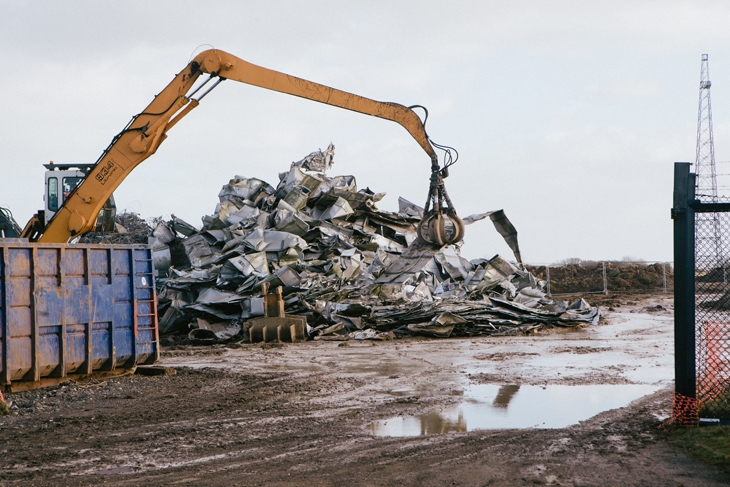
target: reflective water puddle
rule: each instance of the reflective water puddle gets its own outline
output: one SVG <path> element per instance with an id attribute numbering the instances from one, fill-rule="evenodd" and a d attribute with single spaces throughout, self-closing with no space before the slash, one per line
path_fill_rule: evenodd
<path id="1" fill-rule="evenodd" d="M 572 386 L 564 385 L 532 386 L 483 384 L 469 386 L 464 393 L 464 401 L 457 407 L 410 417 L 397 417 L 372 423 L 367 427 L 377 436 L 418 436 L 488 429 L 519 428 L 562 428 L 590 418 L 604 411 L 625 406 L 639 398 L 657 391 L 662 386 L 654 385 L 590 385 Z"/>

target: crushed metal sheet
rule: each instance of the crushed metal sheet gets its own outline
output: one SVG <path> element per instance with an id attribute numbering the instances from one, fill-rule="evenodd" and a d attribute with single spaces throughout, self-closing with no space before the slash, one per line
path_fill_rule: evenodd
<path id="1" fill-rule="evenodd" d="M 517 232 L 515 228 L 506 216 L 503 210 L 498 210 L 479 214 L 470 215 L 462 219 L 465 225 L 469 225 L 489 217 L 493 223 L 496 229 L 504 239 L 507 244 L 513 252 L 518 263 L 522 264 L 522 259 L 517 238 Z"/>
<path id="2" fill-rule="evenodd" d="M 467 320 L 458 315 L 447 311 L 435 317 L 428 323 L 417 323 L 409 324 L 407 328 L 415 334 L 444 338 L 448 338 L 453 331 L 455 326 L 458 324 L 466 323 Z"/>
<path id="3" fill-rule="evenodd" d="M 188 334 L 190 339 L 213 343 L 215 342 L 227 340 L 237 335 L 241 332 L 241 325 L 235 322 L 229 323 L 210 323 L 202 318 L 197 318 L 197 328 L 192 329 Z"/>
<path id="4" fill-rule="evenodd" d="M 332 167 L 335 147 L 331 142 L 324 152 L 320 150 L 311 153 L 300 161 L 293 163 L 295 165 L 310 171 L 320 172 L 324 172 Z"/>

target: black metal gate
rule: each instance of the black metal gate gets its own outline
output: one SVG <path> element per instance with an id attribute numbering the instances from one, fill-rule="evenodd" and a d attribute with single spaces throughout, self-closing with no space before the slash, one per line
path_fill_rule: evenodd
<path id="1" fill-rule="evenodd" d="M 690 173 L 690 163 L 675 163 L 672 217 L 674 221 L 675 309 L 675 393 L 673 408 L 673 420 L 681 424 L 696 424 L 701 421 L 730 423 L 730 288 L 728 267 L 730 267 L 730 199 L 714 197 L 709 201 L 702 201 L 695 196 L 695 174 Z"/>

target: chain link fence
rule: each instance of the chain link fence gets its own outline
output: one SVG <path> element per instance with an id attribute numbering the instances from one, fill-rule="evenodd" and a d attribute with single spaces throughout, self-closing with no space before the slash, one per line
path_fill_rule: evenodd
<path id="1" fill-rule="evenodd" d="M 730 198 L 699 198 L 695 196 L 695 175 L 689 172 L 690 163 L 675 163 L 674 205 L 672 209 L 672 217 L 674 221 L 675 275 L 675 393 L 672 419 L 679 424 L 692 425 L 705 422 L 730 424 L 730 286 L 728 282 L 730 267 Z"/>
<path id="2" fill-rule="evenodd" d="M 730 264 L 730 213 L 697 213 L 695 219 L 695 327 L 697 391 L 698 413 L 700 418 L 730 418 L 730 289 L 728 285 L 728 268 Z"/>
<path id="3" fill-rule="evenodd" d="M 581 261 L 572 263 L 541 265 L 526 265 L 527 269 L 540 279 L 546 281 L 545 290 L 549 296 L 557 296 L 565 294 L 655 293 L 672 293 L 674 289 L 674 273 L 672 264 L 668 262 L 622 261 Z"/>

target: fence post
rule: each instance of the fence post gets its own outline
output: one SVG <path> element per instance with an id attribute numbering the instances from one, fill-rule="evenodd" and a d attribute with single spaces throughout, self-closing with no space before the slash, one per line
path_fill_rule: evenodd
<path id="1" fill-rule="evenodd" d="M 667 289 L 666 270 L 666 263 L 662 263 L 662 267 L 663 287 L 663 293 L 666 294 L 667 294 Z"/>
<path id="2" fill-rule="evenodd" d="M 547 296 L 549 297 L 551 296 L 550 283 L 550 269 L 548 265 L 546 265 L 546 275 L 547 287 L 546 285 L 547 291 Z"/>
<path id="3" fill-rule="evenodd" d="M 603 294 L 606 295 L 608 294 L 607 285 L 606 265 L 605 260 L 602 264 L 603 285 Z"/>
<path id="4" fill-rule="evenodd" d="M 690 202 L 695 200 L 695 174 L 690 174 L 690 163 L 674 163 L 674 183 L 673 206 L 671 214 L 674 224 L 674 299 L 675 371 L 675 393 L 691 398 L 696 398 L 695 355 L 695 222 L 694 210 L 690 206 Z"/>

